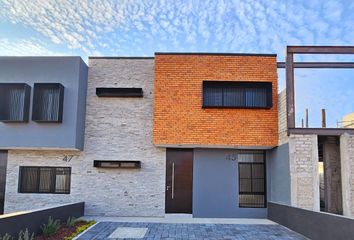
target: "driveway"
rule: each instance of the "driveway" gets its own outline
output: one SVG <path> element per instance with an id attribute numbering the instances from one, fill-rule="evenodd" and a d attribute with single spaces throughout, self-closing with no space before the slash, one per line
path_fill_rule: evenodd
<path id="1" fill-rule="evenodd" d="M 280 225 L 276 224 L 195 224 L 173 223 L 121 222 L 99 222 L 85 233 L 78 238 L 80 240 L 86 240 L 93 239 L 97 240 L 110 239 L 136 239 L 157 240 L 162 239 L 166 240 L 207 239 L 215 240 L 228 239 L 228 240 L 235 239 L 246 240 L 250 239 L 255 240 L 259 239 L 266 240 L 276 239 L 291 240 L 303 240 L 307 238 Z"/>

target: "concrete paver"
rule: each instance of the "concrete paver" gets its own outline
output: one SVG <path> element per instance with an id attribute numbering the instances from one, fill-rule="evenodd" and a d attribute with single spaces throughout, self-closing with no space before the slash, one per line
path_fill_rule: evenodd
<path id="1" fill-rule="evenodd" d="M 118 227 L 129 228 L 147 228 L 147 231 L 144 237 L 139 239 L 154 240 L 184 240 L 188 239 L 195 240 L 203 239 L 218 240 L 254 240 L 258 239 L 267 240 L 305 240 L 307 238 L 280 225 L 276 224 L 197 224 L 169 223 L 136 222 L 100 222 L 78 238 L 78 240 L 100 240 L 107 239 Z M 120 240 L 125 238 L 116 238 Z"/>

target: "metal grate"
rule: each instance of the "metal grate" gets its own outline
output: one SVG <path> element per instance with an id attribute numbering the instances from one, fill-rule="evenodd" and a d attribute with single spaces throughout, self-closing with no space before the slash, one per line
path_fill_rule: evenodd
<path id="1" fill-rule="evenodd" d="M 263 151 L 260 152 L 247 152 L 243 154 L 239 154 L 238 158 L 239 180 L 239 207 L 250 208 L 266 208 L 266 178 L 265 165 L 264 160 L 265 156 Z"/>
<path id="2" fill-rule="evenodd" d="M 227 82 L 207 81 L 203 81 L 203 107 L 222 107 L 229 108 L 227 107 L 244 108 L 272 108 L 272 83 L 268 82 Z"/>
<path id="3" fill-rule="evenodd" d="M 35 83 L 34 86 L 33 107 L 32 118 L 33 121 L 42 122 L 62 122 L 63 107 L 64 89 L 62 85 L 58 83 Z"/>
<path id="4" fill-rule="evenodd" d="M 70 167 L 27 167 L 21 166 L 20 169 L 19 192 L 22 193 L 59 193 L 66 194 L 70 193 L 71 169 Z"/>
<path id="5" fill-rule="evenodd" d="M 28 120 L 30 92 L 30 88 L 27 84 L 17 83 L 2 83 L 0 86 L 0 121 L 7 122 L 27 122 Z"/>

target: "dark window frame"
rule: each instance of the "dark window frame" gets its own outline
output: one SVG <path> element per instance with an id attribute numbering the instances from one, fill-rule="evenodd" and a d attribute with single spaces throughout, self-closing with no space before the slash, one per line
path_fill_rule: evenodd
<path id="1" fill-rule="evenodd" d="M 34 83 L 33 93 L 32 110 L 32 121 L 34 121 L 38 123 L 62 123 L 63 117 L 64 94 L 64 86 L 60 83 Z M 42 119 L 41 113 L 43 110 L 40 99 L 41 101 L 41 91 L 44 89 L 51 89 L 58 92 L 58 107 L 55 112 L 57 116 L 56 118 L 48 119 L 50 118 L 44 119 Z"/>
<path id="2" fill-rule="evenodd" d="M 49 194 L 70 194 L 71 192 L 71 167 L 62 167 L 56 166 L 58 167 L 46 166 L 20 166 L 19 171 L 18 192 L 18 193 L 22 193 Z M 28 191 L 24 190 L 22 186 L 21 186 L 23 174 L 26 169 L 36 169 L 36 176 L 37 180 L 36 184 L 35 189 L 34 191 Z M 40 191 L 40 182 L 41 184 L 40 177 L 40 169 L 43 168 L 51 169 L 50 176 L 50 180 L 51 178 L 52 182 L 50 182 L 50 187 L 49 191 Z M 63 169 L 67 171 L 64 175 L 68 175 L 69 177 L 68 189 L 66 189 L 63 191 L 57 191 L 56 186 L 56 177 L 59 175 L 63 175 L 61 174 L 57 174 L 58 169 Z"/>
<path id="3" fill-rule="evenodd" d="M 0 95 L 1 95 L 3 91 L 9 92 L 9 90 L 14 89 L 22 89 L 24 96 L 22 109 L 20 109 L 23 115 L 21 119 L 10 119 L 8 115 L 5 119 L 5 115 L 1 113 L 0 114 L 0 122 L 9 123 L 17 123 L 28 122 L 29 120 L 30 99 L 31 93 L 31 88 L 28 84 L 24 83 L 0 83 Z M 10 108 L 15 106 L 9 106 L 10 102 L 7 101 L 10 99 L 5 99 L 6 94 L 2 96 L 1 96 L 0 97 L 0 104 L 2 104 L 2 106 L 0 106 L 1 110 L 0 111 L 9 111 Z"/>
<path id="4" fill-rule="evenodd" d="M 271 109 L 273 106 L 273 98 L 272 87 L 272 82 L 247 81 L 203 81 L 202 86 L 202 108 L 226 108 L 237 109 Z M 256 89 L 265 88 L 266 90 L 266 102 L 265 106 L 248 106 L 244 105 L 234 106 L 224 105 L 224 93 L 226 88 L 252 88 Z M 205 104 L 205 89 L 209 87 L 210 88 L 222 88 L 222 104 L 217 106 L 213 105 L 209 105 Z M 242 97 L 246 98 L 246 95 Z M 246 101 L 244 98 L 244 103 Z"/>
<path id="5" fill-rule="evenodd" d="M 266 164 L 266 155 L 265 151 L 261 151 L 263 152 L 263 162 L 238 162 L 238 197 L 239 201 L 238 202 L 239 208 L 267 208 L 267 185 Z M 262 206 L 244 206 L 240 201 L 240 195 L 243 195 L 241 194 L 250 195 L 259 195 L 264 196 L 264 201 Z M 252 170 L 253 165 L 263 165 L 263 178 L 252 178 Z M 251 177 L 249 178 L 243 178 L 239 177 L 241 176 L 240 170 L 241 171 L 240 165 L 250 165 L 251 167 Z M 262 192 L 258 192 L 252 191 L 253 185 L 253 179 L 258 179 L 256 180 L 262 179 L 264 184 L 263 189 L 265 190 Z M 251 181 L 251 191 L 249 192 L 241 192 L 241 179 L 250 179 Z M 253 153 L 248 153 L 251 154 Z"/>

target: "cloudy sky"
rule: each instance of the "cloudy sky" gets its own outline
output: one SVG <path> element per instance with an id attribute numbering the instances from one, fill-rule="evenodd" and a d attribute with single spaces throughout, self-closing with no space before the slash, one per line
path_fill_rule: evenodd
<path id="1" fill-rule="evenodd" d="M 285 45 L 354 45 L 354 1 L 350 0 L 295 0 L 291 1 L 267 0 L 262 1 L 252 0 L 233 1 L 211 0 L 190 1 L 176 0 L 111 0 L 24 0 L 20 1 L 10 0 L 0 0 L 0 55 L 81 55 L 86 62 L 88 56 L 96 55 L 115 56 L 153 56 L 155 51 L 215 52 L 278 53 L 278 61 L 284 61 Z M 310 110 L 310 126 L 320 126 L 320 108 L 326 108 L 328 113 L 327 117 L 330 125 L 335 126 L 337 121 L 345 114 L 354 111 L 353 97 L 354 93 L 354 70 L 296 70 L 296 108 L 297 122 L 300 123 L 306 108 Z M 306 56 L 296 60 L 316 61 L 354 61 L 354 56 Z M 284 72 L 279 70 L 279 88 L 284 89 Z"/>

